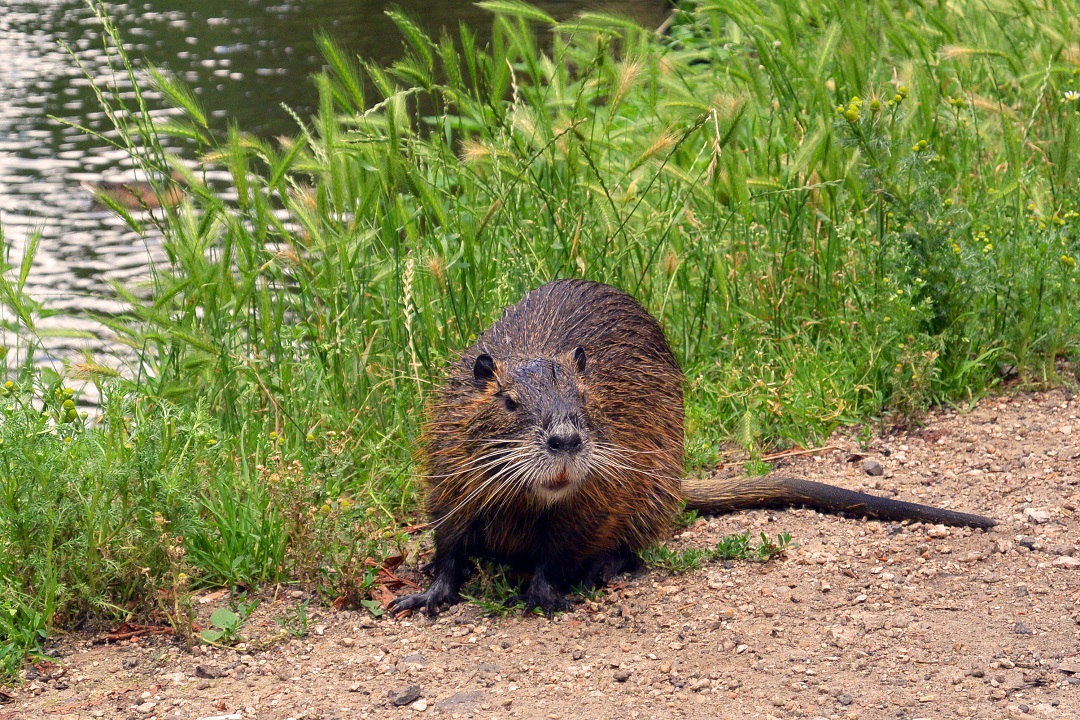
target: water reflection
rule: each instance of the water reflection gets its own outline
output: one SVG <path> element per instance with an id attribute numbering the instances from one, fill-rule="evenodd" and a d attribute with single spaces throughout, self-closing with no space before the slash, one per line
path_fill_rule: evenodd
<path id="1" fill-rule="evenodd" d="M 122 309 L 110 289 L 115 281 L 131 286 L 147 279 L 149 264 L 166 259 L 155 237 L 139 236 L 111 212 L 96 204 L 79 183 L 134 178 L 127 152 L 109 144 L 118 140 L 85 75 L 119 88 L 124 99 L 133 97 L 125 77 L 114 77 L 94 14 L 83 0 L 0 0 L 0 221 L 15 264 L 32 232 L 41 232 L 41 242 L 26 290 L 60 314 L 39 323 L 42 330 L 71 329 L 90 333 L 89 339 L 49 338 L 39 361 L 58 363 L 86 347 L 100 359 L 122 366 L 124 359 L 101 326 L 82 315 L 86 312 L 115 313 Z M 490 16 L 469 2 L 428 0 L 365 2 L 357 0 L 300 0 L 293 2 L 194 0 L 150 0 L 143 2 L 106 2 L 132 57 L 167 67 L 193 86 L 218 131 L 233 121 L 241 128 L 267 137 L 296 130 L 284 103 L 304 118 L 311 113 L 316 93 L 307 78 L 323 66 L 313 38 L 316 29 L 325 28 L 350 51 L 383 64 L 392 61 L 401 51 L 401 38 L 383 11 L 398 6 L 431 30 L 463 22 L 481 30 L 490 26 Z M 605 7 L 639 19 L 645 25 L 658 25 L 667 11 L 665 0 L 627 0 L 603 2 L 536 2 L 556 18 L 566 18 L 586 7 Z M 0 341 L 10 348 L 17 344 L 9 332 Z M 83 126 L 101 137 L 88 135 L 73 126 Z"/>

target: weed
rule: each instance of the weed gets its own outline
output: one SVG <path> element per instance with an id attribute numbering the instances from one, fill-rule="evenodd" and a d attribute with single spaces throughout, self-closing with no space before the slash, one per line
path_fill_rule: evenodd
<path id="1" fill-rule="evenodd" d="M 473 573 L 460 594 L 463 598 L 482 609 L 488 615 L 503 617 L 513 614 L 520 614 L 524 609 L 524 601 L 520 598 L 523 588 L 520 574 L 513 573 L 508 567 L 483 559 L 477 562 Z"/>
<path id="2" fill-rule="evenodd" d="M 275 622 L 286 632 L 290 635 L 296 638 L 301 638 L 306 636 L 309 632 L 308 602 L 306 601 L 296 605 L 292 610 L 287 612 L 279 618 L 275 618 Z"/>
<path id="3" fill-rule="evenodd" d="M 237 604 L 235 611 L 228 608 L 218 608 L 211 614 L 210 622 L 213 627 L 204 629 L 200 636 L 203 641 L 208 644 L 228 646 L 240 641 L 240 633 L 245 623 L 258 604 L 258 599 L 248 601 L 242 601 Z"/>
<path id="4" fill-rule="evenodd" d="M 647 565 L 678 573 L 699 569 L 703 563 L 717 561 L 736 561 L 765 562 L 793 547 L 790 535 L 785 532 L 778 535 L 775 541 L 771 540 L 762 532 L 759 545 L 751 544 L 749 531 L 739 534 L 726 536 L 713 548 L 692 548 L 676 551 L 664 545 L 653 545 L 638 554 Z"/>

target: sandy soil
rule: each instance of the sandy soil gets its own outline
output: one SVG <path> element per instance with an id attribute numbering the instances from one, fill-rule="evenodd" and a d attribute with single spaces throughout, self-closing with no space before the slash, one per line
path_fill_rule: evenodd
<path id="1" fill-rule="evenodd" d="M 462 604 L 433 621 L 423 617 L 373 621 L 367 614 L 313 607 L 309 636 L 275 643 L 265 650 L 184 649 L 164 637 L 104 646 L 88 638 L 68 637 L 60 649 L 60 669 L 27 680 L 0 709 L 0 720 L 20 718 L 324 718 L 647 718 L 684 717 L 781 718 L 1080 718 L 1080 407 L 1074 394 L 1060 390 L 984 400 L 969 414 L 937 413 L 918 431 L 879 438 L 865 455 L 884 466 L 884 476 L 872 477 L 847 457 L 858 449 L 853 439 L 838 438 L 842 450 L 782 462 L 779 470 L 854 488 L 992 515 L 1003 523 L 990 532 L 832 517 L 806 510 L 754 511 L 701 520 L 671 541 L 674 547 L 704 547 L 735 531 L 790 532 L 801 546 L 769 564 L 712 564 L 683 576 L 652 569 L 630 576 L 551 622 L 540 617 L 489 619 L 476 607 Z M 275 619 L 293 610 L 301 593 L 284 591 L 275 602 L 264 601 L 244 630 L 250 641 L 277 633 Z M 204 615 L 224 602 L 218 598 L 201 606 Z"/>

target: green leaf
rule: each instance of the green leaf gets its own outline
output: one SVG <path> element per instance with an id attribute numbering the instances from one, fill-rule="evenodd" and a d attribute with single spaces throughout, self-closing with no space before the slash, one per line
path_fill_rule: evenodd
<path id="1" fill-rule="evenodd" d="M 209 642 L 216 642 L 223 636 L 224 632 L 220 630 L 207 629 L 202 631 L 201 636 L 204 641 Z"/>
<path id="2" fill-rule="evenodd" d="M 228 630 L 236 627 L 240 619 L 238 614 L 226 608 L 219 608 L 213 612 L 210 618 L 210 622 L 217 627 Z"/>

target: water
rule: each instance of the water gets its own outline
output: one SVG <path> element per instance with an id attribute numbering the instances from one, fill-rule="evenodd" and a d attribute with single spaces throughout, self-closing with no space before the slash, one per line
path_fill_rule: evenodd
<path id="1" fill-rule="evenodd" d="M 41 243 L 25 289 L 57 315 L 39 320 L 38 329 L 46 337 L 37 359 L 57 366 L 87 350 L 101 361 L 122 368 L 131 358 L 110 342 L 108 332 L 86 313 L 112 314 L 122 310 L 112 291 L 113 282 L 135 287 L 148 278 L 150 264 L 166 259 L 156 237 L 136 234 L 112 213 L 95 204 L 79 182 L 134 178 L 128 154 L 106 142 L 116 138 L 86 75 L 107 84 L 112 76 L 97 19 L 84 0 L 0 0 L 0 217 L 11 261 L 17 263 L 30 235 L 40 231 Z M 286 104 L 306 119 L 317 97 L 309 77 L 323 66 L 313 38 L 316 29 L 325 28 L 349 51 L 385 65 L 400 55 L 401 37 L 383 11 L 390 7 L 400 7 L 430 31 L 464 22 L 484 33 L 491 23 L 489 14 L 462 0 L 298 0 L 294 2 L 245 0 L 149 0 L 145 2 L 106 2 L 106 8 L 120 29 L 130 56 L 140 65 L 148 61 L 171 70 L 194 87 L 216 130 L 222 132 L 229 122 L 264 137 L 295 133 L 295 122 L 281 106 Z M 606 2 L 535 2 L 553 17 L 565 19 L 584 8 L 605 8 L 636 18 L 645 26 L 658 26 L 667 13 L 665 0 L 610 0 Z M 10 331 L 0 330 L 0 343 L 9 348 L 25 347 Z M 104 140 L 72 127 L 77 124 L 104 136 Z M 10 314 L 0 309 L 0 319 L 10 320 Z"/>

